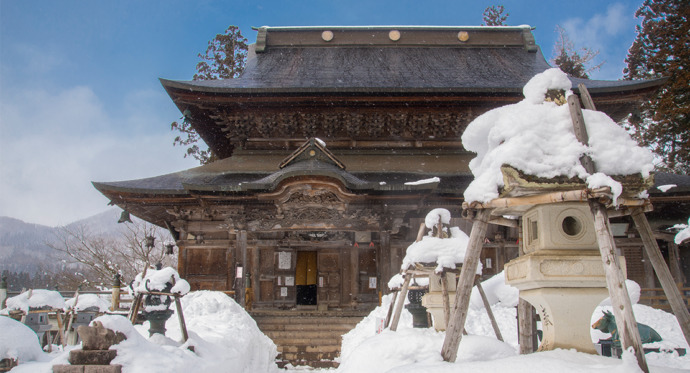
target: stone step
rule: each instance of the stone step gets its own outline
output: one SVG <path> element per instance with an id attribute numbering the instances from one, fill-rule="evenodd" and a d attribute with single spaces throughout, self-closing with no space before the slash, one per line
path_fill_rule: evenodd
<path id="1" fill-rule="evenodd" d="M 354 328 L 367 313 L 362 311 L 344 311 L 332 312 L 296 310 L 282 311 L 269 310 L 265 311 L 251 311 L 252 316 L 256 321 L 260 330 L 275 342 L 279 353 L 276 360 L 279 367 L 283 367 L 288 364 L 295 366 L 302 366 L 306 365 L 316 368 L 332 368 L 340 365 L 337 361 L 340 351 L 342 336 Z"/>
<path id="2" fill-rule="evenodd" d="M 293 353 L 302 352 L 326 352 L 324 353 L 333 352 L 340 353 L 340 345 L 321 345 L 319 346 L 279 346 L 278 349 L 279 352 L 289 352 Z"/>
<path id="3" fill-rule="evenodd" d="M 302 338 L 337 339 L 339 340 L 343 333 L 341 331 L 323 330 L 314 330 L 298 332 L 294 331 L 285 331 L 267 330 L 263 333 L 272 338 L 280 338 L 284 339 L 297 338 Z"/>
<path id="4" fill-rule="evenodd" d="M 331 338 L 271 338 L 277 346 L 341 346 L 341 341 L 337 339 Z"/>
<path id="5" fill-rule="evenodd" d="M 319 325 L 332 323 L 344 325 L 355 325 L 362 320 L 362 317 L 333 318 L 325 317 L 316 317 L 312 318 L 306 317 L 279 317 L 273 316 L 269 317 L 263 316 L 253 318 L 259 324 L 282 324 L 288 323 L 292 325 Z"/>

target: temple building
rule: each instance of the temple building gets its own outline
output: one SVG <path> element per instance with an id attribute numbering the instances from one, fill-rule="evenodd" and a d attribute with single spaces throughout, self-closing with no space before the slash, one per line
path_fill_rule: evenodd
<path id="1" fill-rule="evenodd" d="M 176 173 L 136 180 L 113 182 L 94 182 L 94 186 L 119 207 L 143 219 L 171 230 L 179 250 L 178 272 L 192 285 L 192 289 L 235 291 L 239 303 L 250 302 L 253 309 L 366 310 L 378 305 L 380 295 L 388 293 L 386 282 L 399 271 L 405 248 L 414 240 L 427 212 L 440 206 L 452 212 L 454 224 L 469 233 L 470 223 L 460 219 L 463 191 L 472 178 L 467 164 L 475 155 L 464 149 L 460 136 L 469 122 L 488 110 L 523 100 L 522 87 L 532 76 L 550 68 L 535 40 L 530 27 L 261 27 L 249 51 L 245 72 L 236 79 L 200 81 L 160 80 L 183 115 L 220 160 Z M 604 81 L 572 78 L 574 93 L 578 83 L 585 83 L 598 108 L 617 121 L 635 111 L 639 103 L 660 86 L 664 80 Z M 505 262 L 519 255 L 517 223 L 508 221 L 505 226 L 491 225 L 482 257 L 485 277 L 501 271 Z M 687 176 L 657 174 L 657 185 L 677 184 L 669 193 L 649 190 L 660 221 L 677 219 L 678 211 L 687 211 L 690 182 Z M 620 247 L 628 257 L 628 276 L 644 284 L 645 271 L 641 255 L 642 244 L 632 231 L 623 230 Z"/>

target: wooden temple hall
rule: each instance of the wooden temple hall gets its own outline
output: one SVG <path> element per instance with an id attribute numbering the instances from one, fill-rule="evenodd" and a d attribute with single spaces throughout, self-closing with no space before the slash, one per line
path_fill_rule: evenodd
<path id="1" fill-rule="evenodd" d="M 463 148 L 461 136 L 468 123 L 487 110 L 523 100 L 522 86 L 536 74 L 550 68 L 528 27 L 404 27 L 261 27 L 250 49 L 245 72 L 236 79 L 205 81 L 160 80 L 173 101 L 219 160 L 180 172 L 136 180 L 94 183 L 95 187 L 118 206 L 140 218 L 171 230 L 179 249 L 178 271 L 196 289 L 235 291 L 237 301 L 254 309 L 334 311 L 371 309 L 388 290 L 387 281 L 399 271 L 406 249 L 415 239 L 426 214 L 435 207 L 451 210 L 454 224 L 469 233 L 471 224 L 460 219 L 464 190 L 473 177 L 467 165 L 474 155 Z M 572 78 L 574 88 L 584 82 L 599 109 L 618 121 L 636 109 L 637 104 L 661 85 L 661 81 L 599 81 Z M 519 255 L 517 222 L 507 220 L 504 226 L 491 225 L 481 257 L 485 277 L 500 272 L 507 261 Z M 650 190 L 657 211 L 648 217 L 665 224 L 678 218 L 678 210 L 687 212 L 690 183 L 687 176 L 657 175 L 657 184 L 674 183 L 679 187 L 666 193 Z M 628 276 L 640 282 L 646 277 L 640 241 L 630 227 L 622 233 L 621 248 L 628 257 Z M 683 256 L 676 246 L 669 255 Z"/>

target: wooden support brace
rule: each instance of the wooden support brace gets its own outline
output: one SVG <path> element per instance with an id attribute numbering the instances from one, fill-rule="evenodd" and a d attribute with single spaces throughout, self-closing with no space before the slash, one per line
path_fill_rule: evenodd
<path id="1" fill-rule="evenodd" d="M 467 316 L 471 291 L 476 273 L 484 240 L 488 226 L 488 222 L 491 212 L 490 208 L 478 212 L 473 224 L 472 229 L 457 288 L 453 311 L 448 325 L 446 331 L 446 335 L 441 353 L 444 361 L 455 362 L 462 335 L 461 331 L 463 330 Z"/>
<path id="2" fill-rule="evenodd" d="M 441 274 L 441 281 L 442 297 L 444 313 L 444 321 L 447 329 L 450 318 L 450 306 L 448 290 L 448 286 L 446 273 L 444 270 Z"/>
<path id="3" fill-rule="evenodd" d="M 176 309 L 181 330 L 183 338 L 183 342 L 186 342 L 188 339 L 188 332 L 186 327 L 186 323 L 183 314 L 181 304 L 179 297 L 179 295 L 175 295 L 174 297 L 175 299 Z"/>
<path id="4" fill-rule="evenodd" d="M 642 210 L 635 210 L 632 214 L 633 219 L 644 244 L 644 248 L 664 291 L 672 310 L 676 317 L 680 326 L 686 341 L 690 344 L 690 315 L 681 295 L 679 290 L 675 284 L 669 269 L 664 260 L 647 219 Z"/>
<path id="5" fill-rule="evenodd" d="M 393 309 L 394 309 L 399 292 L 400 291 L 395 291 L 393 294 L 393 299 L 391 300 L 385 321 L 384 328 L 390 327 L 389 326 L 391 321 L 391 317 L 393 313 Z"/>
<path id="6" fill-rule="evenodd" d="M 391 323 L 390 330 L 392 331 L 396 331 L 400 318 L 405 299 L 407 296 L 407 294 L 412 275 L 408 274 L 405 277 L 400 293 L 398 297 L 396 305 Z"/>
<path id="7" fill-rule="evenodd" d="M 482 300 L 485 308 L 490 320 L 496 336 L 499 341 L 504 341 L 490 305 L 487 298 L 480 281 L 478 277 L 476 279 L 476 286 L 478 290 Z"/>
<path id="8" fill-rule="evenodd" d="M 606 277 L 606 281 L 610 296 L 618 331 L 623 349 L 633 347 L 638 364 L 643 372 L 648 373 L 649 369 L 647 365 L 639 332 L 625 282 L 625 278 L 620 267 L 618 258 L 605 207 L 600 202 L 590 201 L 590 208 L 594 217 L 595 231 Z"/>

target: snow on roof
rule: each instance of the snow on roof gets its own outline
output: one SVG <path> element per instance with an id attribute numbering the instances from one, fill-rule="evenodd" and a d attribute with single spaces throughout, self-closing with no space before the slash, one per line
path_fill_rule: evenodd
<path id="1" fill-rule="evenodd" d="M 646 177 L 653 168 L 653 156 L 649 150 L 639 147 L 626 131 L 605 114 L 597 111 L 582 110 L 589 137 L 589 146 L 582 145 L 575 137 L 568 106 L 543 101 L 548 89 L 564 90 L 567 96 L 571 95 L 571 84 L 566 74 L 558 69 L 549 69 L 533 77 L 523 88 L 524 100 L 518 103 L 497 108 L 482 115 L 469 124 L 462 137 L 462 141 L 467 150 L 478 153 L 469 165 L 475 178 L 463 194 L 467 202 L 487 202 L 499 196 L 499 189 L 504 185 L 500 166 L 507 164 L 527 174 L 548 179 L 558 176 L 578 177 L 585 181 L 590 175 L 580 163 L 580 157 L 585 154 L 590 155 L 600 175 L 587 182 L 590 188 L 603 185 L 615 187 L 616 182 L 607 175 L 630 175 L 638 173 Z"/>
<path id="2" fill-rule="evenodd" d="M 682 224 L 678 224 L 673 227 L 677 227 L 682 229 L 681 231 L 677 233 L 675 237 L 674 242 L 679 245 L 682 243 L 686 240 L 690 239 L 690 217 L 688 220 L 688 224 L 686 225 Z"/>
<path id="3" fill-rule="evenodd" d="M 421 185 L 434 183 L 438 183 L 440 182 L 440 178 L 436 177 L 431 177 L 433 178 L 424 179 L 416 181 L 409 182 L 405 182 L 404 185 Z"/>
<path id="4" fill-rule="evenodd" d="M 106 312 L 110 307 L 110 301 L 103 298 L 96 294 L 80 294 L 78 298 L 71 298 L 66 301 L 65 300 L 66 308 L 74 308 L 78 311 L 83 311 L 89 308 L 94 307 L 100 312 Z M 75 306 L 75 300 L 76 302 L 76 308 Z"/>
<path id="5" fill-rule="evenodd" d="M 678 186 L 675 184 L 667 184 L 665 185 L 660 185 L 656 187 L 656 188 L 665 193 L 666 192 L 671 189 Z"/>
<path id="6" fill-rule="evenodd" d="M 8 309 L 21 310 L 27 313 L 31 307 L 35 309 L 41 308 L 65 309 L 65 303 L 64 299 L 59 292 L 55 291 L 40 289 L 32 289 L 10 298 L 6 299 L 6 305 Z"/>

